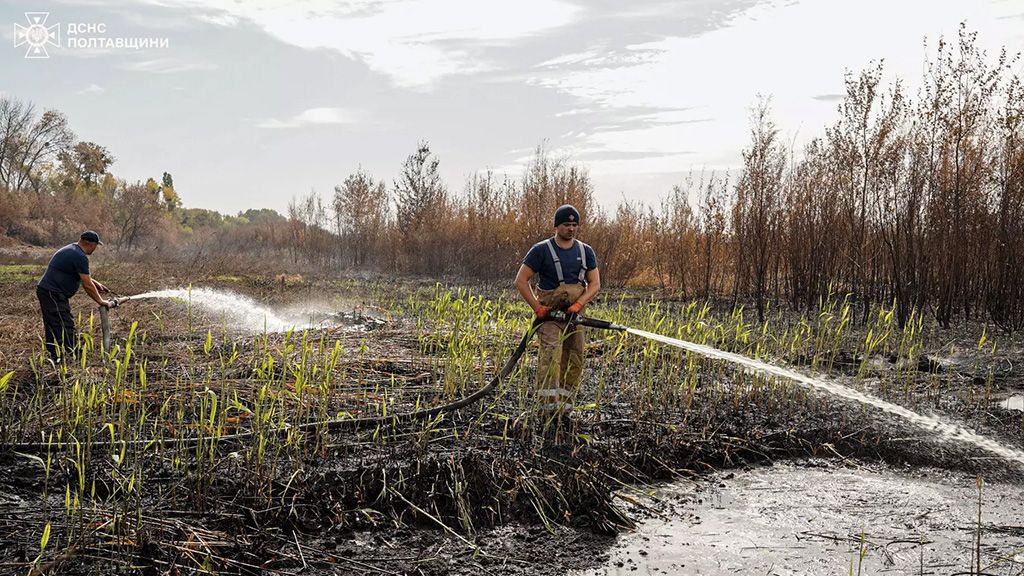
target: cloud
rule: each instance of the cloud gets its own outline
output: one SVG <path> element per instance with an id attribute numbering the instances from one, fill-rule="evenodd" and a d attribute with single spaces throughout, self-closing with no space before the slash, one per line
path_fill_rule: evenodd
<path id="1" fill-rule="evenodd" d="M 201 21 L 223 27 L 232 27 L 239 24 L 239 18 L 234 15 L 226 13 L 200 13 L 195 17 Z"/>
<path id="2" fill-rule="evenodd" d="M 84 95 L 101 94 L 106 91 L 104 88 L 94 83 L 93 83 L 78 91 L 77 94 Z"/>
<path id="3" fill-rule="evenodd" d="M 564 71 L 572 69 L 586 70 L 584 69 L 630 67 L 658 61 L 661 51 L 657 48 L 648 49 L 642 46 L 632 45 L 623 50 L 593 49 L 578 53 L 562 55 L 538 64 L 536 68 Z"/>
<path id="4" fill-rule="evenodd" d="M 217 66 L 207 61 L 188 61 L 176 58 L 158 58 L 156 59 L 144 60 L 130 63 L 122 66 L 122 68 L 129 71 L 159 74 L 165 74 L 217 69 Z"/>
<path id="5" fill-rule="evenodd" d="M 269 128 L 273 129 L 294 128 L 313 125 L 330 124 L 350 124 L 359 121 L 359 115 L 349 110 L 338 108 L 323 107 L 308 109 L 286 120 L 271 118 L 261 121 L 255 125 L 259 128 Z"/>
<path id="6" fill-rule="evenodd" d="M 480 47 L 502 46 L 567 25 L 577 17 L 582 8 L 565 0 L 518 0 L 514 2 L 493 2 L 474 0 L 358 0 L 341 5 L 321 0 L 238 2 L 234 0 L 186 0 L 196 18 L 226 27 L 251 22 L 282 42 L 306 49 L 329 49 L 364 63 L 374 71 L 388 76 L 395 85 L 410 88 L 429 88 L 447 76 L 469 74 L 491 69 L 494 65 L 482 59 Z"/>
<path id="7" fill-rule="evenodd" d="M 578 111 L 596 110 L 595 118 L 611 111 L 633 108 L 665 109 L 686 108 L 694 112 L 663 114 L 658 118 L 635 116 L 589 126 L 585 136 L 574 138 L 579 151 L 619 151 L 624 161 L 604 160 L 590 164 L 593 173 L 621 171 L 632 173 L 666 171 L 677 161 L 699 166 L 740 160 L 739 152 L 749 141 L 750 110 L 760 94 L 770 98 L 773 117 L 786 142 L 797 149 L 835 120 L 835 103 L 843 97 L 844 70 L 861 70 L 884 58 L 888 81 L 898 75 L 904 82 L 905 92 L 911 93 L 921 76 L 923 59 L 934 52 L 921 50 L 921 40 L 927 36 L 931 48 L 941 34 L 954 39 L 960 22 L 966 20 L 968 29 L 979 31 L 979 38 L 991 56 L 999 43 L 1009 43 L 1012 52 L 1021 45 L 1012 40 L 1019 32 L 1012 21 L 997 19 L 1008 7 L 999 3 L 971 3 L 972 9 L 950 2 L 864 0 L 855 4 L 820 2 L 774 2 L 759 4 L 729 19 L 720 28 L 695 34 L 670 35 L 615 47 L 602 40 L 536 65 L 526 82 L 554 89 L 575 99 L 567 114 L 586 115 Z M 686 158 L 661 157 L 638 160 L 637 152 L 693 150 L 699 152 Z M 864 40 L 863 30 L 873 30 L 871 43 Z M 844 22 L 843 27 L 828 26 L 827 22 Z"/>

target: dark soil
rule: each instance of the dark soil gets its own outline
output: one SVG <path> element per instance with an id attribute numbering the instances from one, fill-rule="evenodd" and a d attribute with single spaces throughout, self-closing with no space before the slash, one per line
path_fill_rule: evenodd
<path id="1" fill-rule="evenodd" d="M 245 469 L 234 452 L 247 448 L 236 441 L 217 445 L 217 470 L 212 480 L 197 460 L 172 461 L 158 452 L 141 459 L 145 486 L 127 502 L 103 498 L 112 488 L 100 482 L 93 497 L 106 505 L 84 513 L 86 526 L 54 526 L 50 545 L 38 564 L 49 574 L 265 574 L 558 574 L 602 564 L 615 536 L 649 513 L 622 488 L 680 478 L 718 478 L 708 474 L 786 459 L 810 457 L 883 463 L 897 467 L 936 467 L 999 478 L 1019 478 L 1020 470 L 972 447 L 938 442 L 928 433 L 868 409 L 793 389 L 754 392 L 723 401 L 720 382 L 700 386 L 690 410 L 637 416 L 629 402 L 608 403 L 601 411 L 565 421 L 561 439 L 540 431 L 526 420 L 496 418 L 494 413 L 517 414 L 511 399 L 502 395 L 431 425 L 411 424 L 382 431 L 376 428 L 342 432 L 298 460 L 280 453 L 271 472 Z M 978 366 L 948 360 L 946 341 L 922 361 L 920 388 L 895 400 L 957 420 L 1014 447 L 1024 446 L 1022 415 L 993 407 L 991 397 L 1022 387 L 1020 355 L 1010 343 L 1000 357 Z M 203 285 L 222 285 L 270 302 L 286 303 L 329 292 L 357 303 L 340 320 L 372 330 L 372 338 L 327 330 L 328 336 L 369 343 L 375 353 L 349 363 L 347 374 L 365 384 L 396 378 L 414 387 L 435 370 L 430 358 L 418 351 L 411 323 L 371 312 L 367 284 L 355 283 L 339 288 L 328 279 L 308 279 L 299 287 L 279 286 L 262 278 L 247 277 L 241 281 L 208 279 Z M 45 519 L 64 516 L 65 486 L 72 472 L 71 458 L 57 460 L 48 480 L 39 461 L 0 445 L 0 573 L 26 573 L 38 552 Z M 5 284 L 17 309 L 0 316 L 3 332 L 11 335 L 0 352 L 0 375 L 13 368 L 25 399 L 50 380 L 35 377 L 29 363 L 39 332 L 31 280 L 20 278 Z M 138 353 L 150 357 L 146 373 L 153 382 L 244 382 L 248 373 L 204 375 L 178 363 L 168 343 L 188 344 L 179 314 L 162 310 L 162 329 L 151 327 Z M 166 286 L 167 280 L 148 276 L 140 267 L 121 264 L 96 273 L 128 294 Z M 92 454 L 95 466 L 109 469 L 109 453 Z M 139 309 L 119 319 L 121 331 L 130 320 L 146 316 Z M 963 349 L 970 350 L 971 329 L 962 330 Z M 594 394 L 591 375 L 583 397 Z M 115 517 L 126 526 L 103 526 Z M 618 378 L 633 377 L 626 366 Z M 592 357 L 607 352 L 595 345 Z"/>

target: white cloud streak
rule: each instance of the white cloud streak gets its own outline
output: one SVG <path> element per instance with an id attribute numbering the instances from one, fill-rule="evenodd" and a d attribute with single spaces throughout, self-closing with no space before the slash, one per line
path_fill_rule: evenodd
<path id="1" fill-rule="evenodd" d="M 495 2 L 475 0 L 414 0 L 360 1 L 341 3 L 310 0 L 291 2 L 239 2 L 232 0 L 186 0 L 199 10 L 194 17 L 228 27 L 247 20 L 285 43 L 307 49 L 330 49 L 364 63 L 373 70 L 387 76 L 398 86 L 409 88 L 428 88 L 447 76 L 485 71 L 492 65 L 478 60 L 463 47 L 456 46 L 462 41 L 480 44 L 505 44 L 569 24 L 582 9 L 564 0 L 518 0 L 514 2 Z"/>
<path id="2" fill-rule="evenodd" d="M 326 107 L 308 109 L 286 120 L 272 118 L 261 121 L 255 125 L 259 128 L 279 129 L 296 128 L 313 125 L 338 124 L 351 124 L 359 121 L 359 115 L 346 109 Z"/>
<path id="3" fill-rule="evenodd" d="M 105 92 L 105 88 L 93 83 L 76 92 L 81 95 L 86 95 L 101 94 Z"/>
<path id="4" fill-rule="evenodd" d="M 883 0 L 866 0 L 856 3 L 808 0 L 760 5 L 735 18 L 727 27 L 693 37 L 673 37 L 627 47 L 626 53 L 609 58 L 596 49 L 560 56 L 538 66 L 532 82 L 576 96 L 580 109 L 687 108 L 647 127 L 604 129 L 576 142 L 577 149 L 624 152 L 698 150 L 693 156 L 597 161 L 588 163 L 595 173 L 622 171 L 633 173 L 676 172 L 694 166 L 725 167 L 738 164 L 741 148 L 747 144 L 750 111 L 760 93 L 771 98 L 773 117 L 787 141 L 799 147 L 834 121 L 838 94 L 843 94 L 843 70 L 859 71 L 869 66 L 872 60 L 884 59 L 889 77 L 899 76 L 911 95 L 922 75 L 924 59 L 933 56 L 938 37 L 955 38 L 960 21 L 966 21 L 969 30 L 978 30 L 979 38 L 993 59 L 1003 43 L 1013 52 L 1022 49 L 1022 32 L 1013 20 L 1000 17 L 1014 8 L 1006 3 L 906 0 L 894 3 Z M 924 37 L 929 38 L 929 51 L 923 48 Z"/>
<path id="5" fill-rule="evenodd" d="M 123 65 L 122 68 L 129 71 L 157 74 L 171 74 L 176 73 L 216 69 L 218 67 L 210 62 L 195 60 L 190 61 L 177 58 L 158 58 L 154 59 L 142 60 Z"/>

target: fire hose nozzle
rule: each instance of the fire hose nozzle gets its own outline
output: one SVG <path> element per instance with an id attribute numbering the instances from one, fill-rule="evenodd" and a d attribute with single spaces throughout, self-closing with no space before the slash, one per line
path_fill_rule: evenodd
<path id="1" fill-rule="evenodd" d="M 115 308 L 121 305 L 126 301 L 130 300 L 130 296 L 124 296 L 120 297 L 116 297 L 109 300 L 110 304 L 110 308 Z"/>
<path id="2" fill-rule="evenodd" d="M 549 321 L 565 322 L 571 325 L 579 325 L 608 330 L 625 331 L 626 327 L 609 321 L 593 318 L 586 317 L 579 314 L 571 314 L 563 310 L 551 310 L 542 320 Z"/>
<path id="3" fill-rule="evenodd" d="M 627 329 L 625 326 L 608 321 L 599 319 L 585 317 L 577 315 L 575 322 L 577 324 L 600 329 L 618 331 L 624 331 Z"/>

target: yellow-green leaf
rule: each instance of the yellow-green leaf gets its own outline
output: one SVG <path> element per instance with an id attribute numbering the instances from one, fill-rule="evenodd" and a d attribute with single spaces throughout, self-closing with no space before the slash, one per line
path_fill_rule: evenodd
<path id="1" fill-rule="evenodd" d="M 42 554 L 46 547 L 50 538 L 51 530 L 51 524 L 47 523 L 44 528 L 40 543 L 40 555 Z"/>
<path id="2" fill-rule="evenodd" d="M 14 375 L 14 371 L 11 371 L 6 374 L 0 378 L 0 394 L 5 393 L 10 381 Z"/>

